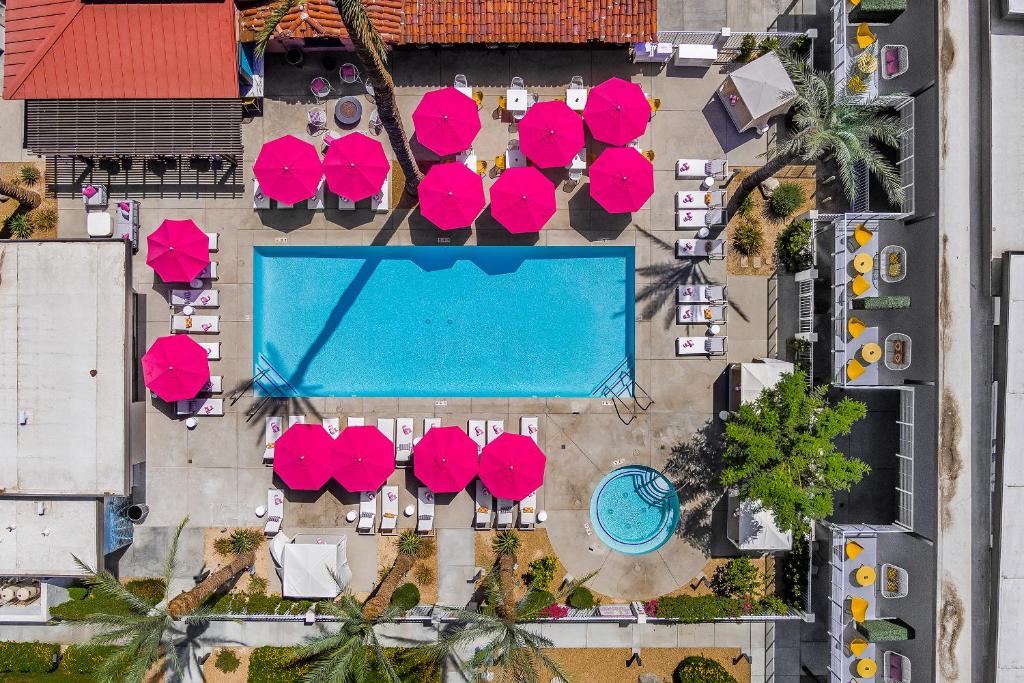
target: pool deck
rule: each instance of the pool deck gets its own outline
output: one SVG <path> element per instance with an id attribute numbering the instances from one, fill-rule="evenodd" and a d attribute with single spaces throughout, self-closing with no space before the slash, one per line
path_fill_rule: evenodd
<path id="1" fill-rule="evenodd" d="M 438 416 L 446 423 L 465 426 L 469 419 L 504 419 L 508 430 L 515 430 L 522 415 L 540 416 L 540 443 L 550 460 L 539 503 L 550 514 L 546 527 L 557 553 L 573 575 L 602 568 L 593 585 L 599 592 L 624 597 L 655 596 L 688 582 L 703 566 L 705 552 L 724 553 L 724 519 L 710 542 L 686 516 L 711 516 L 712 503 L 684 500 L 684 530 L 659 551 L 642 557 L 611 553 L 584 529 L 590 495 L 598 479 L 618 464 L 637 463 L 668 470 L 672 479 L 692 475 L 677 457 L 727 403 L 726 364 L 766 356 L 773 348 L 769 281 L 762 277 L 730 276 L 729 355 L 712 359 L 675 357 L 674 338 L 704 331 L 674 324 L 675 284 L 688 281 L 726 282 L 726 261 L 688 263 L 673 256 L 673 240 L 693 233 L 674 229 L 673 192 L 698 185 L 674 179 L 673 164 L 678 157 L 728 157 L 731 166 L 757 164 L 768 139 L 737 134 L 713 94 L 724 75 L 717 66 L 706 72 L 631 64 L 624 49 L 401 51 L 391 57 L 399 104 L 412 133 L 410 117 L 418 99 L 428 89 L 451 83 L 455 72 L 466 73 L 471 87 L 484 90 L 483 128 L 474 145 L 482 159 L 494 159 L 512 135 L 508 124 L 492 119 L 496 99 L 514 74 L 523 76 L 529 88 L 547 99 L 561 94 L 572 75 L 582 74 L 588 86 L 614 75 L 633 80 L 663 102 L 640 145 L 656 151 L 655 195 L 644 209 L 629 216 L 610 216 L 594 205 L 583 182 L 573 191 L 557 190 L 558 212 L 539 235 L 512 236 L 493 222 L 486 209 L 473 229 L 442 234 L 416 212 L 404 208 L 388 213 L 290 210 L 253 211 L 249 193 L 233 199 L 143 199 L 141 245 L 132 265 L 135 290 L 145 297 L 145 346 L 168 331 L 168 286 L 153 283 L 153 272 L 145 264 L 145 239 L 164 218 L 193 218 L 204 230 L 220 232 L 219 269 L 221 332 L 198 340 L 222 342 L 222 359 L 211 364 L 227 389 L 245 384 L 252 367 L 252 262 L 254 245 L 384 245 L 437 244 L 440 236 L 454 244 L 627 245 L 636 249 L 636 381 L 655 401 L 627 427 L 610 403 L 599 399 L 415 398 L 315 398 L 272 407 L 279 415 L 304 414 L 308 423 L 324 416 L 379 418 L 413 417 L 418 434 L 424 417 Z M 141 542 L 189 514 L 191 526 L 263 525 L 253 512 L 273 485 L 272 470 L 262 465 L 264 418 L 245 419 L 251 400 L 245 397 L 218 418 L 201 418 L 198 428 L 189 432 L 161 401 L 148 403 L 145 429 L 148 521 L 136 530 Z M 305 110 L 313 105 L 307 87 L 315 68 L 293 69 L 273 62 L 269 69 L 264 116 L 244 125 L 246 186 L 251 189 L 251 163 L 262 142 L 286 133 L 304 136 Z M 315 494 L 287 492 L 284 531 L 308 528 L 355 531 L 344 519 L 358 497 L 331 489 Z M 440 495 L 436 521 L 438 529 L 468 528 L 474 507 L 468 492 L 446 499 Z M 80 201 L 60 200 L 61 237 L 85 237 L 84 216 Z M 376 564 L 367 560 L 374 537 L 361 537 L 354 545 L 364 557 L 355 580 L 364 584 L 376 577 Z M 415 487 L 411 474 L 399 469 L 393 482 L 403 484 L 401 506 L 413 502 Z M 136 553 L 122 559 L 122 574 L 134 574 Z M 198 569 L 185 562 L 180 570 L 184 577 Z M 413 526 L 412 518 L 401 518 L 399 528 Z"/>

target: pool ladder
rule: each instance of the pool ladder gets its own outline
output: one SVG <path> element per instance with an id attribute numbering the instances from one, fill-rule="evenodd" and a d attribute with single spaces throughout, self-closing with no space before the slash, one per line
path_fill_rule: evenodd
<path id="1" fill-rule="evenodd" d="M 627 425 L 636 419 L 638 412 L 646 411 L 655 402 L 648 393 L 634 380 L 633 372 L 628 369 L 624 361 L 609 377 L 603 384 L 600 393 L 612 402 L 620 421 Z"/>
<path id="2" fill-rule="evenodd" d="M 653 472 L 648 472 L 638 476 L 641 480 L 636 487 L 636 492 L 644 501 L 653 506 L 660 506 L 665 500 L 676 495 L 676 493 L 674 489 L 665 477 Z"/>

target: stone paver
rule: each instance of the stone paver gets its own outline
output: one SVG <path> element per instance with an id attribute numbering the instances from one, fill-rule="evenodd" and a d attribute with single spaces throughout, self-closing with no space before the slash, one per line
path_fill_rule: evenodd
<path id="1" fill-rule="evenodd" d="M 474 531 L 470 529 L 439 529 L 437 533 L 438 585 L 438 604 L 450 606 L 463 606 L 469 602 L 475 590 L 475 585 L 469 578 L 473 576 L 475 567 L 474 550 Z"/>

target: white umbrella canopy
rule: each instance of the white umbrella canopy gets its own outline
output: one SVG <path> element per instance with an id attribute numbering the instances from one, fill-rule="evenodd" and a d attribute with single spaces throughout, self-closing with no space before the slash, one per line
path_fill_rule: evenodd
<path id="1" fill-rule="evenodd" d="M 761 128 L 767 125 L 767 120 L 786 111 L 795 97 L 795 86 L 775 52 L 769 52 L 729 74 L 718 91 L 728 112 L 739 130 L 743 131 L 753 127 Z"/>
<path id="2" fill-rule="evenodd" d="M 329 543 L 289 543 L 284 546 L 282 568 L 283 575 L 282 586 L 282 595 L 287 598 L 306 599 L 335 598 L 347 585 L 351 578 L 351 571 L 347 563 L 346 540 L 343 536 L 339 542 Z M 339 578 L 340 587 L 331 574 L 333 572 Z"/>
<path id="3" fill-rule="evenodd" d="M 730 517 L 727 527 L 730 540 L 741 550 L 772 551 L 789 551 L 792 547 L 792 533 L 780 530 L 776 525 L 774 515 L 758 501 L 739 499 L 738 492 L 732 491 L 729 497 L 728 506 Z"/>

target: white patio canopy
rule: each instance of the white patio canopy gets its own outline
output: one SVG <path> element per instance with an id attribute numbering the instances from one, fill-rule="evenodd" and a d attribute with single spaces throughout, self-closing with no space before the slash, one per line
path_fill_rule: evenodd
<path id="1" fill-rule="evenodd" d="M 741 500 L 736 490 L 729 493 L 728 508 L 729 513 L 727 527 L 729 539 L 738 549 L 746 551 L 789 551 L 792 546 L 792 532 L 782 532 L 776 525 L 773 514 L 762 506 L 759 501 Z"/>
<path id="2" fill-rule="evenodd" d="M 769 52 L 729 74 L 718 89 L 718 94 L 732 121 L 740 132 L 754 128 L 762 133 L 767 129 L 770 118 L 787 112 L 795 96 L 795 86 L 775 52 Z"/>
<path id="3" fill-rule="evenodd" d="M 337 543 L 293 542 L 285 544 L 282 557 L 282 595 L 288 598 L 304 599 L 335 598 L 347 584 L 351 577 L 351 572 L 347 563 L 346 538 L 342 537 Z M 330 574 L 335 573 L 341 582 L 341 587 Z"/>
<path id="4" fill-rule="evenodd" d="M 729 400 L 730 410 L 737 410 L 741 404 L 749 404 L 756 400 L 765 388 L 774 387 L 784 374 L 794 372 L 795 367 L 793 363 L 775 359 L 765 358 L 754 362 L 733 364 L 730 368 L 730 382 L 731 388 Z"/>

